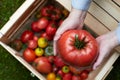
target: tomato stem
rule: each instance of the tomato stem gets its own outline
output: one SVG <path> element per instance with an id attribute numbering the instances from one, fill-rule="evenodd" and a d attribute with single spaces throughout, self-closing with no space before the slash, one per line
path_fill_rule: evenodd
<path id="1" fill-rule="evenodd" d="M 74 45 L 77 49 L 81 49 L 85 47 L 85 45 L 89 42 L 85 42 L 85 38 L 87 37 L 85 37 L 81 40 L 79 40 L 78 35 L 75 35 L 75 40 Z"/>

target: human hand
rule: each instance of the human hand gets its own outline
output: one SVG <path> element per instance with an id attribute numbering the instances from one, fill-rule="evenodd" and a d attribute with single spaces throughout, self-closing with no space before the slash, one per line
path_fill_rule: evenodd
<path id="1" fill-rule="evenodd" d="M 103 62 L 103 59 L 109 55 L 111 50 L 116 46 L 119 44 L 118 39 L 116 35 L 116 32 L 114 31 L 112 31 L 108 33 L 98 37 L 99 38 L 96 38 L 97 41 L 99 45 L 99 55 L 96 62 L 94 63 L 93 67 L 94 71 L 100 64 L 101 66 L 102 60 Z"/>
<path id="2" fill-rule="evenodd" d="M 54 55 L 56 55 L 57 51 L 56 47 L 56 43 L 57 41 L 64 32 L 71 29 L 82 29 L 84 20 L 86 15 L 86 11 L 79 10 L 75 9 L 72 9 L 72 10 L 68 17 L 66 18 L 58 29 L 55 35 L 54 40 Z"/>

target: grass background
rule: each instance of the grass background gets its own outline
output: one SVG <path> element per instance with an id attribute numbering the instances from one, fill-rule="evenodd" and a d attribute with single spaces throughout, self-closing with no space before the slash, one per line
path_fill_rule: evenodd
<path id="1" fill-rule="evenodd" d="M 33 77 L 29 74 L 32 72 L 30 72 L 19 62 L 11 55 L 1 46 L 0 47 L 0 80 L 38 80 L 38 78 L 34 77 Z M 9 18 L 17 9 L 25 0 L 0 0 L 0 29 L 2 28 L 5 23 L 9 20 Z M 116 62 L 115 61 L 114 68 L 107 77 L 106 80 L 120 80 L 120 64 L 119 66 L 120 60 L 120 56 Z"/>

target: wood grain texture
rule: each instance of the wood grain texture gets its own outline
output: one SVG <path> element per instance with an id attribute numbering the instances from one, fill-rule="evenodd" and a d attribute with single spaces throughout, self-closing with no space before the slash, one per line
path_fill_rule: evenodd
<path id="1" fill-rule="evenodd" d="M 120 6 L 120 0 L 111 0 L 114 2 L 119 5 L 117 6 Z"/>
<path id="2" fill-rule="evenodd" d="M 89 13 L 91 13 L 97 20 L 98 18 L 98 22 L 99 21 L 103 24 L 109 29 L 111 30 L 115 30 L 118 25 L 118 22 L 112 17 L 107 13 L 106 12 L 105 10 L 104 10 L 96 4 L 97 3 L 92 2 L 90 8 L 89 9 Z"/>
<path id="3" fill-rule="evenodd" d="M 120 21 L 120 7 L 113 1 L 117 1 L 118 0 L 111 1 L 113 0 L 95 0 L 93 1 L 103 9 L 110 15 L 115 19 L 118 21 Z M 120 1 L 120 0 L 119 0 L 119 1 Z"/>

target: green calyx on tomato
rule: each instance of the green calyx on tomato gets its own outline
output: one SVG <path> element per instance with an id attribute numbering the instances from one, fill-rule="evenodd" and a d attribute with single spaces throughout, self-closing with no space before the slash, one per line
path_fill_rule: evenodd
<path id="1" fill-rule="evenodd" d="M 85 37 L 81 40 L 79 40 L 77 33 L 75 36 L 75 40 L 74 45 L 77 49 L 81 49 L 85 47 L 85 45 L 89 42 L 85 42 L 85 38 L 87 37 Z"/>
<path id="2" fill-rule="evenodd" d="M 45 49 L 45 56 L 52 56 L 53 54 L 53 47 L 51 46 L 47 46 Z"/>
<path id="3" fill-rule="evenodd" d="M 70 70 L 68 66 L 64 66 L 63 65 L 62 70 L 64 73 L 68 73 Z"/>

